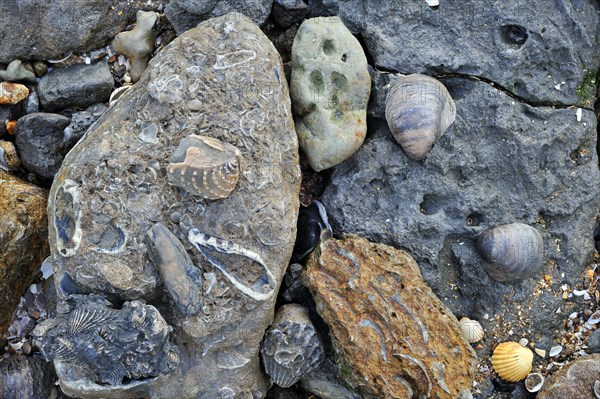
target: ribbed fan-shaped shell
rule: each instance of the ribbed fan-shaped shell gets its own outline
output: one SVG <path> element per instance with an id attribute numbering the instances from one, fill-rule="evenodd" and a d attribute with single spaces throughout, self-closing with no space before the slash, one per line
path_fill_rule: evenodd
<path id="1" fill-rule="evenodd" d="M 100 307 L 91 307 L 83 308 L 83 307 L 74 310 L 69 317 L 68 324 L 70 333 L 74 334 L 88 330 L 88 329 L 98 327 L 113 317 L 113 311 L 109 309 Z"/>
<path id="2" fill-rule="evenodd" d="M 226 198 L 235 189 L 239 176 L 239 159 L 241 152 L 232 145 L 211 137 L 191 135 L 182 140 L 172 155 L 167 170 L 167 176 L 174 184 L 194 195 L 198 195 L 211 200 Z"/>
<path id="3" fill-rule="evenodd" d="M 506 342 L 498 345 L 494 350 L 492 357 L 492 365 L 494 369 L 503 380 L 511 382 L 516 382 L 525 379 L 531 370 L 533 359 L 533 352 L 526 348 L 515 342 Z"/>
<path id="4" fill-rule="evenodd" d="M 271 378 L 274 383 L 283 388 L 287 388 L 293 385 L 305 375 L 319 365 L 323 356 L 323 348 L 314 326 L 309 318 L 307 309 L 299 305 L 290 304 L 282 306 L 278 311 L 273 324 L 266 332 L 261 348 L 261 353 L 264 367 L 266 372 Z"/>
<path id="5" fill-rule="evenodd" d="M 471 343 L 475 343 L 479 341 L 484 337 L 485 333 L 483 328 L 478 321 L 469 319 L 470 318 L 463 317 L 459 322 L 463 335 L 467 341 L 467 342 Z"/>

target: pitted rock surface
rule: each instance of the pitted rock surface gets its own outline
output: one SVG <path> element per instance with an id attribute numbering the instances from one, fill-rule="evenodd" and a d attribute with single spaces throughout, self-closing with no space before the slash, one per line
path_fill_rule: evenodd
<path id="1" fill-rule="evenodd" d="M 176 39 L 154 58 L 139 82 L 98 120 L 67 156 L 51 190 L 49 206 L 52 255 L 58 269 L 71 277 L 78 293 L 93 292 L 124 300 L 169 296 L 169 289 L 190 288 L 190 284 L 200 284 L 200 300 L 194 295 L 169 297 L 168 308 L 158 308 L 173 328 L 177 343 L 183 349 L 181 366 L 149 389 L 155 397 L 221 398 L 266 395 L 267 382 L 260 370 L 258 348 L 265 330 L 272 320 L 275 299 L 295 241 L 299 183 L 298 150 L 287 88 L 280 59 L 273 46 L 256 25 L 242 15 L 234 13 L 207 21 Z M 239 179 L 233 192 L 225 199 L 209 200 L 194 195 L 169 181 L 166 170 L 171 156 L 181 141 L 191 135 L 210 136 L 239 149 Z M 167 228 L 154 231 L 160 234 L 146 234 L 157 222 Z M 181 251 L 186 251 L 197 271 L 191 269 Z M 193 156 L 190 162 L 202 162 Z"/>
<path id="2" fill-rule="evenodd" d="M 341 240 L 333 239 L 323 241 L 309 260 L 304 278 L 315 299 L 317 310 L 329 327 L 335 350 L 340 360 L 340 375 L 352 386 L 359 389 L 365 398 L 404 398 L 417 397 L 455 399 L 469 392 L 474 375 L 475 353 L 463 337 L 456 319 L 432 292 L 422 279 L 418 265 L 407 253 L 382 244 L 376 244 L 355 236 L 349 236 Z"/>
<path id="3" fill-rule="evenodd" d="M 563 399 L 567 398 L 572 399 L 592 399 L 597 398 L 600 393 L 600 387 L 600 354 L 592 354 L 578 359 L 566 365 L 559 371 L 546 380 L 542 388 L 538 393 L 536 398 L 541 399 Z"/>

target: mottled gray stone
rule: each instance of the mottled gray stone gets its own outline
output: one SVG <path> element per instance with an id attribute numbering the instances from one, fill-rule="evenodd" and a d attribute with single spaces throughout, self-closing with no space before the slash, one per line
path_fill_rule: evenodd
<path id="1" fill-rule="evenodd" d="M 26 169 L 46 179 L 51 180 L 60 168 L 63 159 L 66 154 L 66 150 L 63 144 L 64 140 L 64 129 L 70 124 L 70 119 L 59 114 L 43 113 L 33 113 L 26 115 L 18 120 L 16 127 L 15 138 L 15 143 L 20 155 L 22 162 Z"/>
<path id="2" fill-rule="evenodd" d="M 244 16 L 235 13 L 207 21 L 180 36 L 152 60 L 140 81 L 95 123 L 69 153 L 52 187 L 49 201 L 50 239 L 60 290 L 99 293 L 118 300 L 142 299 L 161 302 L 160 312 L 173 327 L 175 339 L 182 352 L 181 367 L 156 382 L 146 384 L 147 396 L 159 398 L 188 397 L 200 398 L 265 397 L 269 384 L 260 369 L 259 344 L 272 319 L 276 295 L 295 242 L 300 176 L 297 144 L 287 87 L 278 53 L 257 26 Z M 236 147 L 239 151 L 239 179 L 234 190 L 224 199 L 208 200 L 192 194 L 169 182 L 166 169 L 173 152 L 186 137 L 203 134 Z M 197 289 L 201 296 L 177 294 L 172 291 L 179 287 Z M 147 232 L 157 223 L 162 223 L 160 234 L 147 239 Z M 200 274 L 201 278 L 182 278 L 181 269 L 187 277 Z M 182 252 L 182 247 L 192 261 L 191 266 Z"/>
<path id="3" fill-rule="evenodd" d="M 106 61 L 102 61 L 91 65 L 80 64 L 54 70 L 41 78 L 38 87 L 40 101 L 43 109 L 50 112 L 59 111 L 70 107 L 85 108 L 97 103 L 107 102 L 114 87 L 114 81 L 108 65 Z"/>
<path id="4" fill-rule="evenodd" d="M 6 70 L 0 70 L 0 79 L 7 81 L 14 82 L 19 82 L 23 81 L 29 83 L 36 83 L 36 77 L 33 71 L 26 69 L 21 60 L 14 60 L 8 65 Z"/>
<path id="5" fill-rule="evenodd" d="M 0 359 L 0 396 L 4 399 L 32 399 L 47 398 L 51 397 L 53 382 L 57 379 L 51 364 L 38 357 L 32 357 L 19 355 L 6 358 Z"/>
<path id="6" fill-rule="evenodd" d="M 323 399 L 360 399 L 361 396 L 347 389 L 346 387 L 337 374 L 338 370 L 337 366 L 333 363 L 332 359 L 326 358 L 320 367 L 309 373 L 302 378 L 300 383 L 302 388 L 311 393 Z"/>
<path id="7" fill-rule="evenodd" d="M 519 305 L 523 312 L 522 318 L 532 330 L 549 334 L 561 324 L 561 318 L 553 312 L 562 299 L 543 290 L 538 298 L 530 294 L 543 274 L 549 274 L 556 282 L 575 283 L 594 249 L 592 232 L 599 201 L 599 175 L 596 151 L 596 119 L 591 111 L 583 110 L 583 119 L 577 123 L 574 109 L 558 109 L 547 107 L 533 107 L 518 101 L 485 83 L 469 79 L 442 79 L 457 104 L 457 120 L 436 143 L 426 159 L 421 162 L 410 161 L 394 141 L 385 121 L 374 121 L 373 134 L 354 156 L 336 168 L 323 197 L 334 230 L 355 233 L 373 240 L 408 250 L 417 260 L 427 283 L 454 313 L 482 320 L 484 313 L 495 314 L 504 306 Z M 542 234 L 545 254 L 542 267 L 529 280 L 513 285 L 494 282 L 481 265 L 482 260 L 475 250 L 475 241 L 480 233 L 492 227 L 519 221 L 534 227 Z M 502 318 L 514 321 L 518 314 L 503 314 Z M 491 328 L 493 324 L 484 321 L 484 328 Z"/>
<path id="8" fill-rule="evenodd" d="M 87 130 L 98 118 L 104 114 L 109 107 L 101 103 L 93 105 L 82 111 L 76 112 L 71 115 L 71 120 L 68 126 L 64 130 L 65 146 L 69 149 L 77 143 L 83 136 Z"/>
<path id="9" fill-rule="evenodd" d="M 237 12 L 246 16 L 258 25 L 262 25 L 266 20 L 270 13 L 273 0 L 233 0 L 229 1 L 213 0 L 171 0 L 165 9 L 165 15 L 174 27 L 178 35 L 186 31 L 195 27 L 198 23 L 211 18 L 221 16 L 231 12 Z"/>
<path id="10" fill-rule="evenodd" d="M 287 28 L 298 22 L 302 21 L 309 11 L 308 6 L 304 0 L 275 0 L 273 4 L 272 11 L 273 16 L 276 23 L 283 28 Z"/>
<path id="11" fill-rule="evenodd" d="M 45 2 L 34 0 L 2 0 L 0 4 L 0 63 L 7 64 L 15 59 L 28 60 L 37 60 L 58 59 L 72 51 L 84 52 L 104 46 L 118 32 L 124 29 L 135 14 L 136 7 L 134 2 L 114 0 L 61 0 Z"/>
<path id="12" fill-rule="evenodd" d="M 310 2 L 311 16 L 338 14 L 352 32 L 361 36 L 377 68 L 406 74 L 423 73 L 429 75 L 456 74 L 475 75 L 488 79 L 528 100 L 538 102 L 591 105 L 595 83 L 591 81 L 600 64 L 597 45 L 600 34 L 598 19 L 600 5 L 592 0 L 564 1 L 550 1 L 541 7 L 535 2 L 497 0 L 482 2 L 477 0 L 453 1 L 441 1 L 438 8 L 429 7 L 425 1 L 370 1 L 366 3 L 361 0 L 322 0 Z"/>
<path id="13" fill-rule="evenodd" d="M 537 394 L 536 399 L 593 399 L 598 396 L 594 391 L 594 384 L 600 380 L 600 354 L 595 354 L 583 357 L 566 364 L 561 370 L 547 379 L 542 388 Z"/>
<path id="14" fill-rule="evenodd" d="M 588 351 L 591 353 L 600 353 L 600 329 L 599 329 L 595 331 L 589 336 L 588 347 Z"/>

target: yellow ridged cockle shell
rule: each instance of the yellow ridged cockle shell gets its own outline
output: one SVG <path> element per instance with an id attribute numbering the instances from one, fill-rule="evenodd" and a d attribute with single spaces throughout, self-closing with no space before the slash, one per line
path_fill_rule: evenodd
<path id="1" fill-rule="evenodd" d="M 515 342 L 506 342 L 498 345 L 494 350 L 492 357 L 492 364 L 493 368 L 504 381 L 515 382 L 520 381 L 527 377 L 532 368 L 533 352 L 526 348 Z"/>

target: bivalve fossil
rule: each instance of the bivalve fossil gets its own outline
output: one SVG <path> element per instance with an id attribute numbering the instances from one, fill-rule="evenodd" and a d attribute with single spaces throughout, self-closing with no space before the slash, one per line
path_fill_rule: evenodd
<path id="1" fill-rule="evenodd" d="M 309 318 L 307 309 L 297 304 L 289 304 L 283 306 L 278 310 L 272 325 L 265 334 L 261 348 L 261 354 L 266 373 L 270 376 L 273 382 L 284 389 L 293 385 L 307 373 L 319 365 L 323 357 L 323 347 L 315 328 Z"/>
<path id="2" fill-rule="evenodd" d="M 236 187 L 239 175 L 239 159 L 242 153 L 232 145 L 211 137 L 191 135 L 182 140 L 172 155 L 167 170 L 167 176 L 173 183 L 193 195 L 197 195 L 212 200 L 226 198 Z"/>
<path id="3" fill-rule="evenodd" d="M 514 223 L 495 227 L 480 234 L 477 240 L 477 247 L 480 254 L 485 261 L 484 266 L 491 277 L 500 282 L 512 282 L 525 279 L 532 275 L 540 267 L 543 256 L 543 241 L 539 232 L 534 228 L 528 225 L 520 223 Z"/>
<path id="4" fill-rule="evenodd" d="M 441 137 L 450 125 L 454 122 L 456 114 L 456 106 L 445 86 L 437 80 L 429 76 L 418 74 L 414 74 L 406 76 L 400 76 L 393 84 L 388 93 L 385 114 L 388 125 L 396 141 L 402 148 L 408 157 L 414 160 L 421 160 L 427 155 L 436 140 Z"/>
<path id="5" fill-rule="evenodd" d="M 484 337 L 485 333 L 482 326 L 478 321 L 470 319 L 464 316 L 459 322 L 463 335 L 467 341 L 467 342 L 471 343 L 475 343 L 479 341 Z"/>
<path id="6" fill-rule="evenodd" d="M 498 345 L 494 350 L 492 357 L 492 364 L 493 368 L 504 381 L 515 382 L 523 380 L 528 375 L 532 368 L 533 354 L 528 348 L 524 348 L 519 344 L 515 342 L 505 342 Z"/>
<path id="7" fill-rule="evenodd" d="M 544 376 L 539 373 L 532 373 L 528 374 L 525 380 L 525 386 L 527 390 L 528 391 L 534 393 L 539 391 L 543 385 L 544 383 Z"/>

